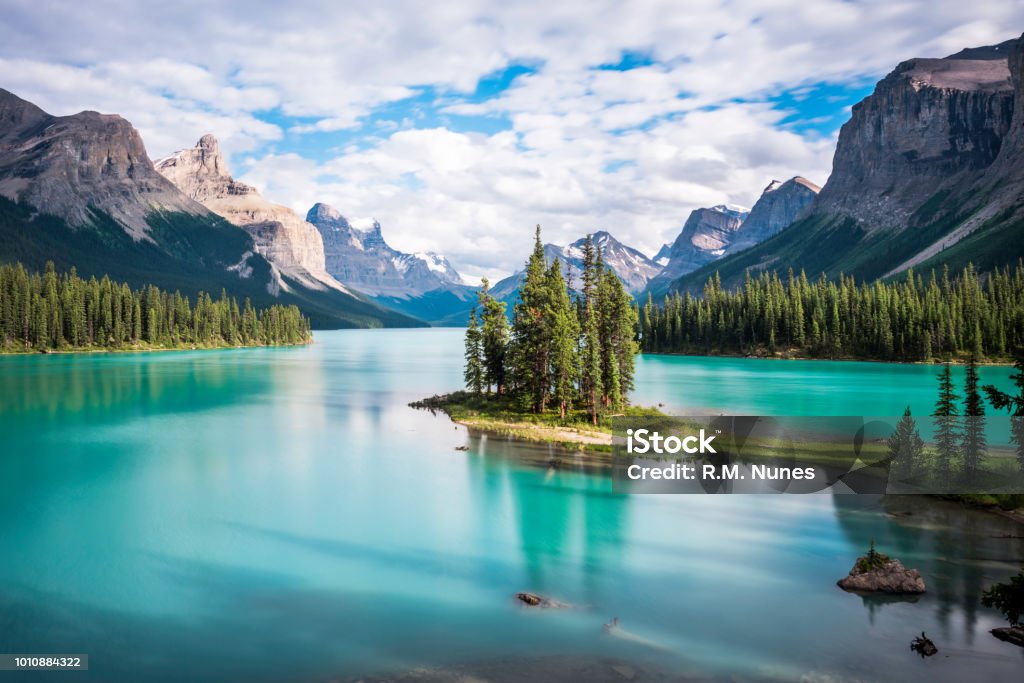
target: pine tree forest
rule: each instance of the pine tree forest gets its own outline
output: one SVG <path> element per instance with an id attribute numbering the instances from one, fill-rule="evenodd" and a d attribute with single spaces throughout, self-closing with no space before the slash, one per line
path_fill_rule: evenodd
<path id="1" fill-rule="evenodd" d="M 311 338 L 309 322 L 295 306 L 276 306 L 256 311 L 247 298 L 241 307 L 223 291 L 217 300 L 206 293 L 199 293 L 194 304 L 178 292 L 170 293 L 151 286 L 136 290 L 108 278 L 84 280 L 73 269 L 67 274 L 58 274 L 50 262 L 42 274 L 29 272 L 20 264 L 0 266 L 0 351 L 13 352 L 101 349 L 176 348 L 295 344 L 308 342 Z"/>
<path id="2" fill-rule="evenodd" d="M 953 278 L 947 270 L 922 276 L 911 271 L 896 281 L 857 284 L 851 277 L 830 281 L 823 276 L 811 283 L 803 272 L 795 276 L 791 270 L 783 281 L 776 273 L 748 276 L 744 285 L 731 292 L 723 289 L 717 276 L 707 281 L 702 296 L 674 293 L 659 304 L 649 298 L 639 310 L 639 338 L 642 351 L 705 354 L 786 355 L 822 358 L 845 358 L 902 361 L 930 361 L 950 358 L 1007 359 L 1024 341 L 1024 264 L 980 275 L 970 266 Z"/>

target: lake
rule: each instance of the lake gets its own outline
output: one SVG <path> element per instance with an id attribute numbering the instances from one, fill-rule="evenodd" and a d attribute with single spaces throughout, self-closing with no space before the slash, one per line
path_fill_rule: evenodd
<path id="1" fill-rule="evenodd" d="M 320 332 L 309 347 L 188 352 L 1 357 L 0 367 L 0 653 L 89 653 L 89 672 L 25 675 L 31 681 L 320 681 L 489 661 L 610 657 L 682 676 L 797 681 L 1018 681 L 1024 652 L 988 634 L 1002 619 L 977 601 L 982 588 L 1015 574 L 1024 560 L 1023 528 L 999 517 L 926 499 L 847 496 L 623 496 L 612 494 L 610 478 L 570 467 L 555 471 L 528 465 L 544 448 L 470 435 L 443 417 L 407 408 L 409 401 L 460 387 L 462 354 L 460 329 Z M 663 403 L 673 412 L 796 415 L 898 415 L 907 404 L 924 416 L 934 404 L 936 366 L 648 356 L 638 358 L 635 403 Z M 872 600 L 845 593 L 834 586 L 872 539 L 924 575 L 930 591 L 915 602 Z M 511 596 L 526 589 L 572 604 L 573 609 L 536 611 L 516 605 Z M 908 649 L 911 638 L 924 630 L 937 642 L 940 655 L 922 661 Z M 985 367 L 981 379 L 1008 387 L 1010 369 Z M 601 625 L 617 615 L 627 637 L 608 636 Z"/>

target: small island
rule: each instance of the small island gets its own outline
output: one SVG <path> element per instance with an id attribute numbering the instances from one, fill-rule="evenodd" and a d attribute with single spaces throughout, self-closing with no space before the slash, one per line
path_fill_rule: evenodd
<path id="1" fill-rule="evenodd" d="M 562 448 L 595 453 L 612 451 L 612 429 L 609 416 L 601 418 L 597 426 L 593 425 L 588 411 L 578 408 L 567 412 L 565 416 L 554 410 L 538 413 L 522 409 L 514 398 L 480 395 L 465 390 L 436 396 L 411 403 L 411 407 L 445 413 L 454 423 L 495 436 L 554 445 Z M 655 408 L 625 406 L 620 414 L 631 416 L 655 416 L 663 414 Z"/>
<path id="2" fill-rule="evenodd" d="M 847 591 L 865 593 L 883 593 L 899 595 L 912 595 L 921 594 L 926 591 L 925 583 L 918 570 L 905 568 L 901 562 L 877 551 L 873 538 L 868 552 L 858 558 L 848 575 L 838 581 L 837 585 Z"/>
<path id="3" fill-rule="evenodd" d="M 413 407 L 445 412 L 454 422 L 495 435 L 558 445 L 576 450 L 611 451 L 611 418 L 619 416 L 642 416 L 661 415 L 656 409 L 629 406 L 627 397 L 633 386 L 637 315 L 632 298 L 612 271 L 604 265 L 601 251 L 588 236 L 584 246 L 580 290 L 573 290 L 572 273 L 558 259 L 547 265 L 538 225 L 533 252 L 527 262 L 523 283 L 509 323 L 505 303 L 493 296 L 487 278 L 483 279 L 476 307 L 471 311 L 465 338 L 465 390 L 410 403 Z"/>

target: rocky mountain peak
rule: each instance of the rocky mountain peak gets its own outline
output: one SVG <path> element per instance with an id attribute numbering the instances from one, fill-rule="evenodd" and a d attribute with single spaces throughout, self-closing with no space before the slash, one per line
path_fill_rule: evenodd
<path id="1" fill-rule="evenodd" d="M 150 240 L 148 218 L 155 210 L 207 215 L 202 207 L 184 197 L 154 169 L 138 131 L 123 117 L 88 111 L 69 116 L 55 117 L 5 90 L 0 96 L 0 195 L 39 207 L 77 227 L 93 223 L 96 209 L 106 213 L 137 240 Z"/>
<path id="2" fill-rule="evenodd" d="M 22 131 L 34 124 L 51 118 L 48 114 L 35 105 L 23 99 L 4 89 L 0 88 L 0 141 L 14 131 Z"/>
<path id="3" fill-rule="evenodd" d="M 945 58 L 949 60 L 959 59 L 980 60 L 984 60 L 988 59 L 997 60 L 1007 59 L 1009 55 L 1019 41 L 1016 39 L 1010 39 L 996 45 L 971 48 L 965 48 L 958 52 Z"/>
<path id="4" fill-rule="evenodd" d="M 816 212 L 852 218 L 870 233 L 881 229 L 906 227 L 921 204 L 935 194 L 962 184 L 968 176 L 993 164 L 1008 133 L 1013 112 L 1014 90 L 1007 58 L 1011 50 L 1002 44 L 965 51 L 947 59 L 919 58 L 903 62 L 877 84 L 874 93 L 853 107 L 851 119 L 841 128 L 833 163 L 833 171 L 816 204 Z"/>
<path id="5" fill-rule="evenodd" d="M 262 197 L 254 187 L 235 180 L 231 175 L 216 138 L 210 134 L 204 134 L 193 148 L 181 150 L 157 162 L 155 167 L 185 194 L 246 231 L 253 236 L 257 250 L 281 272 L 314 289 L 345 289 L 326 272 L 323 240 L 316 228 L 287 207 L 275 204 Z"/>
<path id="6" fill-rule="evenodd" d="M 386 243 L 383 237 L 381 224 L 374 218 L 371 228 L 361 233 L 364 246 L 368 249 L 385 248 L 391 249 Z"/>
<path id="7" fill-rule="evenodd" d="M 713 265 L 725 284 L 741 283 L 747 272 L 786 266 L 836 277 L 841 273 L 865 280 L 895 275 L 911 267 L 928 269 L 943 265 L 958 269 L 970 263 L 981 269 L 1010 264 L 1021 255 L 1020 229 L 1024 215 L 1024 36 L 1014 41 L 964 50 L 944 59 L 920 58 L 903 62 L 877 84 L 873 93 L 852 108 L 851 116 L 840 131 L 830 177 L 815 200 L 782 235 Z M 712 270 L 707 268 L 677 281 L 673 286 L 697 292 Z"/>
<path id="8" fill-rule="evenodd" d="M 225 159 L 221 153 L 217 139 L 211 134 L 204 134 L 194 147 L 178 151 L 170 156 L 156 161 L 156 168 L 191 198 L 201 202 L 225 194 L 241 195 L 255 193 L 255 189 L 250 186 L 237 182 L 232 178 Z"/>
<path id="9" fill-rule="evenodd" d="M 210 133 L 206 133 L 200 138 L 196 145 L 197 148 L 201 149 L 213 154 L 219 154 L 219 143 L 214 135 Z"/>
<path id="10" fill-rule="evenodd" d="M 672 243 L 664 243 L 662 246 L 653 258 L 653 262 L 663 268 L 669 262 L 671 251 Z"/>
<path id="11" fill-rule="evenodd" d="M 659 266 L 640 251 L 622 243 L 607 231 L 602 230 L 589 234 L 595 246 L 600 248 L 605 266 L 615 273 L 627 290 L 633 293 L 639 293 L 660 270 Z M 556 259 L 562 262 L 564 269 L 577 285 L 581 282 L 583 263 L 583 248 L 586 241 L 585 235 L 565 246 L 548 243 L 544 245 L 545 260 L 549 265 Z M 511 302 L 525 277 L 525 270 L 521 270 L 495 284 L 494 289 L 495 295 Z"/>
<path id="12" fill-rule="evenodd" d="M 348 221 L 338 210 L 331 206 L 321 202 L 317 202 L 307 213 L 306 220 L 316 226 L 323 224 L 329 224 L 333 227 L 351 230 L 351 226 Z"/>
<path id="13" fill-rule="evenodd" d="M 783 182 L 772 180 L 750 211 L 733 241 L 727 249 L 727 253 L 734 253 L 761 243 L 791 225 L 813 202 L 820 190 L 819 186 L 800 176 L 796 176 Z"/>
<path id="14" fill-rule="evenodd" d="M 461 286 L 461 277 L 443 256 L 429 252 L 410 254 L 393 249 L 385 240 L 380 222 L 375 219 L 368 230 L 358 230 L 337 210 L 327 204 L 317 203 L 307 212 L 307 219 L 320 233 L 324 243 L 327 271 L 342 283 L 372 296 L 405 299 L 448 289 L 453 285 Z"/>

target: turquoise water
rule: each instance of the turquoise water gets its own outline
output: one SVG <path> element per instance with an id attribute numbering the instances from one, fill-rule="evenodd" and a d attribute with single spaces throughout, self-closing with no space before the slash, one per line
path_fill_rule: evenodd
<path id="1" fill-rule="evenodd" d="M 0 652 L 73 652 L 90 654 L 90 672 L 25 675 L 25 680 L 168 681 L 326 680 L 502 657 L 610 655 L 685 674 L 779 680 L 1015 680 L 1024 665 L 1024 652 L 989 636 L 999 617 L 977 603 L 981 588 L 1012 575 L 1024 558 L 1021 528 L 997 517 L 919 499 L 812 496 L 615 496 L 606 477 L 565 469 L 553 472 L 523 464 L 544 449 L 472 436 L 443 418 L 406 408 L 409 401 L 460 385 L 461 337 L 457 329 L 323 332 L 309 348 L 201 352 L 0 358 Z M 896 414 L 908 403 L 921 415 L 933 404 L 935 367 L 643 356 L 638 363 L 638 403 L 662 403 L 680 411 L 716 410 L 751 414 Z M 834 587 L 871 538 L 923 572 L 931 590 L 916 603 L 866 601 Z M 520 589 L 541 592 L 574 605 L 575 609 L 540 612 L 518 607 L 510 597 Z M 923 629 L 937 641 L 941 656 L 922 661 L 907 649 L 911 638 Z M 614 615 L 633 638 L 612 638 L 600 626 Z M 983 368 L 983 380 L 1007 384 L 1008 368 Z"/>

